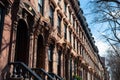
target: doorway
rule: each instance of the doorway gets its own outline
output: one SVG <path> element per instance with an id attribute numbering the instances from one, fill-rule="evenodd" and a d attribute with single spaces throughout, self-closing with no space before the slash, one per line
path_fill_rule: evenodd
<path id="1" fill-rule="evenodd" d="M 19 20 L 17 28 L 16 42 L 15 55 L 15 61 L 23 62 L 24 63 L 27 65 L 28 65 L 29 55 L 29 35 L 26 23 L 24 20 Z"/>
<path id="2" fill-rule="evenodd" d="M 37 45 L 37 56 L 36 67 L 39 68 L 44 68 L 45 64 L 45 58 L 44 47 L 43 42 L 44 44 L 43 40 L 43 36 L 41 35 L 38 36 Z"/>

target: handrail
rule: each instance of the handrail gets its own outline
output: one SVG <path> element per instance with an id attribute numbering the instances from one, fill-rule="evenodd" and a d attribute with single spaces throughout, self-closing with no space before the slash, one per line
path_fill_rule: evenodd
<path id="1" fill-rule="evenodd" d="M 51 75 L 52 75 L 59 79 L 60 80 L 65 80 L 63 78 L 59 76 L 54 73 L 50 72 L 47 73 Z"/>
<path id="2" fill-rule="evenodd" d="M 54 80 L 55 79 L 42 68 L 32 68 L 32 70 L 43 72 L 44 74 L 48 76 L 49 79 L 50 77 L 50 80 Z"/>
<path id="3" fill-rule="evenodd" d="M 35 77 L 35 79 L 40 80 L 42 80 L 41 77 L 40 77 L 34 72 L 29 68 L 22 62 L 11 62 L 7 64 L 10 65 L 15 65 L 13 66 L 18 65 L 19 65 L 27 70 L 31 75 Z"/>

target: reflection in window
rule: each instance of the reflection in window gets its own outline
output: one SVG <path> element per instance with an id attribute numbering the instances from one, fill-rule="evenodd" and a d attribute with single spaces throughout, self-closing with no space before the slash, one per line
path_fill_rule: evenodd
<path id="1" fill-rule="evenodd" d="M 43 0 L 38 0 L 38 10 L 42 15 L 43 13 Z"/>

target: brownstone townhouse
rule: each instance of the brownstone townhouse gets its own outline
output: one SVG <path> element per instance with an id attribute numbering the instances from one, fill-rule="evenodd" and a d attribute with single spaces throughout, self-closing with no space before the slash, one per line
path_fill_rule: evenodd
<path id="1" fill-rule="evenodd" d="M 76 79 L 89 80 L 104 80 L 104 67 L 98 54 L 98 50 L 96 46 L 95 47 L 95 42 L 87 23 L 82 10 L 80 7 L 80 2 L 77 0 L 0 0 L 0 80 L 72 80 Z"/>

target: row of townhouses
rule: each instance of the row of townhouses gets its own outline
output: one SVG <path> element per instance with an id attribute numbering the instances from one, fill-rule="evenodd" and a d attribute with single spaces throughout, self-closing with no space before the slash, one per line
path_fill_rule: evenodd
<path id="1" fill-rule="evenodd" d="M 106 79 L 105 78 L 105 73 L 106 69 L 102 62 L 101 58 L 98 54 L 98 50 L 96 46 L 95 47 L 95 42 L 87 23 L 82 10 L 80 7 L 80 2 L 77 0 L 0 0 L 0 80 L 75 80 L 73 79 L 82 80 L 108 80 Z"/>

